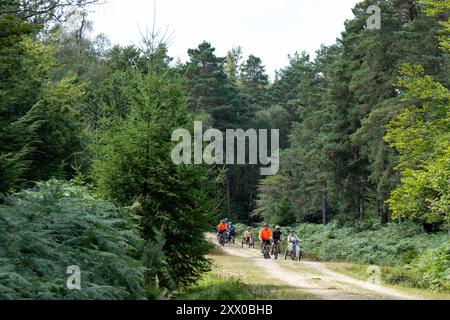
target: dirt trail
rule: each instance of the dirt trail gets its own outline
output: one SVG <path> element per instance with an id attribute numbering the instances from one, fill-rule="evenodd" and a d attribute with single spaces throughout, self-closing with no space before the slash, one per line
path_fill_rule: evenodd
<path id="1" fill-rule="evenodd" d="M 384 299 L 389 300 L 421 300 L 426 298 L 406 294 L 390 288 L 360 280 L 329 270 L 323 263 L 307 261 L 296 262 L 290 261 L 285 261 L 283 256 L 276 261 L 272 259 L 265 261 L 258 249 L 250 249 L 235 245 L 227 244 L 222 250 L 229 255 L 243 257 L 248 259 L 249 268 L 254 267 L 261 269 L 261 277 L 267 277 L 274 278 L 291 286 L 297 287 L 303 291 L 320 299 L 331 300 L 380 300 Z M 207 237 L 217 245 L 214 234 Z"/>

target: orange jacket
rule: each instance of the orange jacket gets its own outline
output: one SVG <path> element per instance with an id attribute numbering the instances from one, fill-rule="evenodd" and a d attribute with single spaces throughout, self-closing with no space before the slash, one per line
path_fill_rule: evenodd
<path id="1" fill-rule="evenodd" d="M 268 228 L 267 229 L 263 228 L 262 228 L 259 235 L 260 239 L 265 240 L 270 240 L 272 235 L 272 231 Z"/>
<path id="2" fill-rule="evenodd" d="M 222 223 L 218 225 L 217 228 L 218 231 L 226 231 L 227 227 L 228 226 L 224 223 Z"/>

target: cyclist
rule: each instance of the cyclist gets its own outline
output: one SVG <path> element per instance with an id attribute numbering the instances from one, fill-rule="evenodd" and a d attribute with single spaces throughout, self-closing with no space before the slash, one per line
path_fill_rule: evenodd
<path id="1" fill-rule="evenodd" d="M 291 229 L 289 235 L 288 234 L 288 239 L 289 251 L 293 251 L 293 242 L 298 242 L 299 240 L 297 236 L 295 235 L 295 231 Z"/>
<path id="2" fill-rule="evenodd" d="M 218 239 L 220 235 L 225 233 L 227 229 L 227 227 L 224 220 L 221 220 L 219 224 L 216 228 L 218 232 L 217 238 L 218 236 Z"/>
<path id="3" fill-rule="evenodd" d="M 276 226 L 275 229 L 275 230 L 272 235 L 272 241 L 271 249 L 270 251 L 272 255 L 273 253 L 273 249 L 275 245 L 280 243 L 282 239 L 282 232 L 280 226 Z"/>
<path id="4" fill-rule="evenodd" d="M 246 231 L 244 233 L 244 240 L 247 245 L 247 242 L 250 246 L 253 242 L 253 235 L 251 227 L 248 227 Z"/>
<path id="5" fill-rule="evenodd" d="M 264 226 L 260 231 L 259 235 L 259 239 L 261 242 L 261 253 L 264 253 L 264 249 L 263 249 L 266 244 L 270 246 L 271 244 L 272 231 L 269 229 L 268 224 L 264 224 Z"/>
<path id="6" fill-rule="evenodd" d="M 229 237 L 229 230 L 230 222 L 228 218 L 225 218 L 224 221 L 225 226 L 226 224 L 225 237 L 226 241 L 228 241 Z"/>
<path id="7" fill-rule="evenodd" d="M 236 233 L 234 225 L 230 222 L 229 228 L 228 231 L 229 241 L 231 242 L 234 236 L 235 239 L 235 231 Z"/>

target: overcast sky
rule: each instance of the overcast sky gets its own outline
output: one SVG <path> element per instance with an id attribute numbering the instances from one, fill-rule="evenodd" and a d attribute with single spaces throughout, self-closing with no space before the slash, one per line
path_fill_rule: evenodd
<path id="1" fill-rule="evenodd" d="M 322 43 L 328 45 L 333 44 L 344 28 L 344 22 L 353 16 L 351 10 L 359 0 L 156 0 L 156 25 L 164 29 L 168 26 L 173 35 L 173 40 L 169 50 L 170 55 L 183 61 L 187 60 L 187 50 L 196 46 L 204 40 L 211 42 L 219 56 L 225 56 L 228 50 L 239 45 L 243 48 L 244 56 L 251 54 L 261 57 L 269 75 L 273 78 L 275 70 L 284 67 L 288 62 L 287 55 L 296 52 L 305 51 L 313 55 Z M 91 17 L 94 23 L 94 33 L 105 33 L 113 43 L 125 45 L 139 42 L 140 36 L 139 29 L 151 28 L 153 23 L 154 9 L 154 0 L 106 0 L 106 4 L 95 7 Z"/>

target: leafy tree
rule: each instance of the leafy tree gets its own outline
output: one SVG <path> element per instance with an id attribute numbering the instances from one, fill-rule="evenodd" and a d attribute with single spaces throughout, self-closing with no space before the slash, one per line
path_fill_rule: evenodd
<path id="1" fill-rule="evenodd" d="M 48 178 L 52 176 L 71 177 L 75 160 L 74 154 L 80 151 L 79 135 L 81 131 L 77 117 L 77 105 L 80 101 L 81 89 L 64 75 L 54 82 L 51 75 L 55 68 L 55 48 L 39 39 L 37 35 L 54 19 L 66 14 L 69 5 L 82 6 L 86 4 L 85 0 L 76 2 L 72 1 L 2 1 L 0 9 L 0 22 L 2 29 L 0 36 L 0 49 L 1 53 L 0 66 L 0 103 L 1 119 L 0 138 L 2 142 L 0 149 L 0 171 L 4 178 L 0 187 L 0 194 L 15 190 L 27 182 Z M 74 95 L 68 98 L 68 93 Z"/>
<path id="2" fill-rule="evenodd" d="M 444 225 L 449 227 L 448 209 L 450 204 L 448 196 L 448 182 L 450 167 L 448 162 L 450 130 L 449 120 L 450 116 L 449 91 L 445 85 L 436 81 L 430 76 L 425 74 L 424 66 L 407 64 L 402 67 L 402 76 L 399 81 L 399 86 L 407 90 L 403 97 L 403 101 L 406 105 L 397 117 L 390 122 L 385 138 L 399 153 L 399 163 L 398 168 L 401 173 L 401 184 L 393 191 L 388 203 L 396 217 L 408 217 L 425 224 Z M 426 15 L 438 16 L 447 12 L 450 8 L 448 1 L 439 2 L 433 1 L 423 1 Z M 443 49 L 448 56 L 448 21 L 439 22 L 444 28 L 439 39 Z"/>
<path id="3" fill-rule="evenodd" d="M 437 0 L 421 0 L 420 2 L 425 8 L 424 12 L 428 15 L 434 17 L 439 16 L 444 18 L 443 20 L 439 22 L 443 28 L 442 34 L 439 38 L 442 48 L 450 52 L 450 41 L 448 35 L 450 32 L 450 18 L 448 14 L 450 7 L 450 0 L 444 0 L 441 1 Z M 446 16 L 447 20 L 445 20 Z"/>
<path id="4" fill-rule="evenodd" d="M 423 223 L 434 224 L 445 224 L 448 228 L 450 219 L 448 212 L 450 207 L 449 191 L 450 165 L 449 159 L 450 145 L 450 117 L 449 90 L 439 83 L 434 81 L 430 76 L 425 76 L 423 67 L 417 66 L 405 65 L 402 71 L 403 76 L 399 84 L 408 90 L 404 98 L 408 105 L 397 118 L 390 123 L 386 138 L 400 154 L 398 167 L 402 174 L 401 185 L 392 192 L 391 198 L 388 202 L 393 211 L 395 217 L 408 217 Z"/>

